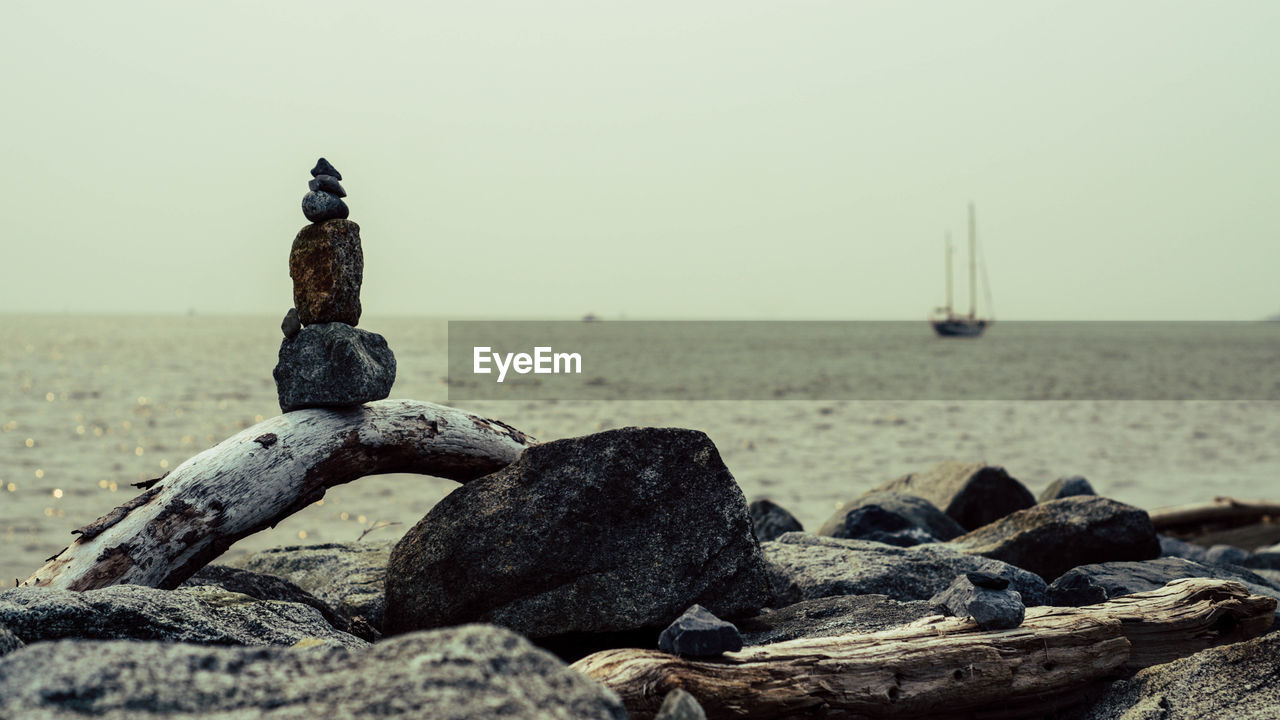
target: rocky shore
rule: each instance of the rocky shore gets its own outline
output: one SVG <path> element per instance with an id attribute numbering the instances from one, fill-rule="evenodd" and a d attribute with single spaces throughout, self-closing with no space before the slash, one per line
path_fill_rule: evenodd
<path id="1" fill-rule="evenodd" d="M 534 445 L 507 468 L 459 487 L 396 542 L 284 547 L 244 557 L 233 567 L 211 564 L 174 589 L 119 585 L 84 592 L 21 586 L 0 593 L 0 717 L 276 717 L 625 718 L 759 717 L 734 710 L 733 698 L 670 693 L 655 714 L 568 663 L 605 648 L 640 648 L 717 663 L 774 644 L 889 634 L 949 615 L 976 624 L 971 632 L 1007 633 L 1051 608 L 1093 605 L 1157 589 L 1178 578 L 1227 579 L 1254 596 L 1280 598 L 1280 550 L 1214 551 L 1158 535 L 1144 511 L 1089 493 L 1037 500 L 998 466 L 950 463 L 920 473 L 946 482 L 893 481 L 847 504 L 815 534 L 807 533 L 774 502 L 748 503 L 708 437 L 694 429 L 630 428 Z M 1268 717 L 1280 701 L 1280 656 L 1271 633 L 1133 672 L 1122 668 L 1080 683 L 1072 700 L 1034 717 Z M 971 508 L 1002 508 L 975 519 Z M 946 707 L 914 717 L 948 717 Z M 887 700 L 882 717 L 896 716 Z"/>

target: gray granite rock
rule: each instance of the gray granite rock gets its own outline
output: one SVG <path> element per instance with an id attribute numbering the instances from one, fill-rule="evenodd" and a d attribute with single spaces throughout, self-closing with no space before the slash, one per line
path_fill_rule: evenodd
<path id="1" fill-rule="evenodd" d="M 278 363 L 273 372 L 280 406 L 283 412 L 307 408 L 342 408 L 387 398 L 395 381 L 396 359 L 382 336 L 338 322 L 310 325 L 304 328 L 293 338 L 284 339 L 279 350 Z"/>
<path id="2" fill-rule="evenodd" d="M 315 166 L 311 169 L 310 174 L 314 177 L 318 177 L 322 175 L 326 175 L 334 178 L 339 181 L 343 179 L 341 173 L 328 161 L 324 157 L 320 157 Z"/>
<path id="3" fill-rule="evenodd" d="M 1162 557 L 1177 557 L 1201 563 L 1207 563 L 1206 548 L 1166 535 L 1158 534 L 1158 540 L 1160 544 Z"/>
<path id="4" fill-rule="evenodd" d="M 302 325 L 337 322 L 357 327 L 362 310 L 360 295 L 363 279 L 363 252 L 359 225 L 351 221 L 339 219 L 308 225 L 300 230 L 293 241 L 289 257 L 289 271 L 293 286 L 293 300 Z"/>
<path id="5" fill-rule="evenodd" d="M 285 338 L 290 339 L 294 338 L 301 330 L 302 326 L 296 308 L 290 308 L 282 320 L 281 327 L 282 332 Z"/>
<path id="6" fill-rule="evenodd" d="M 706 713 L 694 697 L 683 689 L 677 688 L 667 694 L 653 720 L 707 720 Z"/>
<path id="7" fill-rule="evenodd" d="M 1161 549 L 1154 528 L 1146 511 L 1105 498 L 1094 496 L 1076 496 L 1049 501 L 1011 514 L 986 526 L 953 540 L 949 544 L 964 552 L 1000 560 L 1035 573 L 1046 579 L 1056 578 L 1074 567 L 1091 563 L 1153 559 L 1160 556 Z"/>
<path id="8" fill-rule="evenodd" d="M 124 585 L 80 592 L 21 586 L 0 592 L 0 623 L 28 644 L 59 639 L 119 639 L 160 640 L 223 645 L 290 645 L 306 638 L 330 640 L 347 647 L 363 647 L 369 643 L 331 627 L 317 609 L 294 602 L 266 601 L 208 586 L 169 591 L 139 586 Z"/>
<path id="9" fill-rule="evenodd" d="M 912 524 L 909 520 L 876 504 L 866 504 L 842 513 L 843 523 L 833 529 L 829 536 L 842 538 L 867 540 L 904 547 L 927 543 L 938 542 L 939 539 Z"/>
<path id="10" fill-rule="evenodd" d="M 350 620 L 364 623 L 381 632 L 385 610 L 385 590 L 387 566 L 394 541 L 387 542 L 339 543 L 278 547 L 260 551 L 228 561 L 233 566 L 285 579 L 313 595 Z"/>
<path id="11" fill-rule="evenodd" d="M 1011 513 L 1035 505 L 1035 498 L 1019 481 L 1012 477 L 1001 467 L 977 463 L 943 462 L 924 472 L 910 474 L 880 486 L 873 491 L 887 491 L 920 497 L 930 502 L 956 521 L 965 529 L 972 530 L 986 525 Z"/>
<path id="12" fill-rule="evenodd" d="M 1249 560 L 1251 555 L 1248 551 L 1229 545 L 1220 544 L 1209 547 L 1205 552 L 1205 562 L 1210 565 L 1223 566 L 1245 565 Z"/>
<path id="13" fill-rule="evenodd" d="M 898 601 L 883 595 L 845 595 L 806 600 L 777 609 L 767 610 L 756 616 L 736 622 L 746 646 L 762 645 L 799 638 L 836 636 L 857 633 L 872 633 L 908 624 L 922 618 L 939 614 L 933 604 L 924 600 Z"/>
<path id="14" fill-rule="evenodd" d="M 767 499 L 758 499 L 749 504 L 748 509 L 756 538 L 762 542 L 772 540 L 787 532 L 798 532 L 803 530 L 801 523 L 786 509 Z"/>
<path id="15" fill-rule="evenodd" d="M 1097 495 L 1088 480 L 1082 476 L 1071 476 L 1060 478 L 1049 485 L 1037 498 L 1038 502 L 1045 502 L 1066 497 L 1089 495 Z"/>
<path id="16" fill-rule="evenodd" d="M 1228 568 L 1211 566 L 1175 557 L 1164 557 L 1158 559 L 1139 562 L 1114 562 L 1086 565 L 1075 568 L 1055 580 L 1048 588 L 1046 604 L 1056 606 L 1080 606 L 1099 603 L 1116 597 L 1158 589 L 1174 579 L 1197 577 L 1231 580 L 1244 584 L 1251 593 L 1280 599 L 1280 588 L 1265 578 L 1239 567 Z"/>
<path id="17" fill-rule="evenodd" d="M 0 717 L 39 720 L 136 720 L 140 718 L 191 720 L 247 718 L 350 720 L 374 718 L 453 720 L 523 719 L 538 720 L 625 720 L 627 713 L 616 695 L 515 634 L 493 626 L 465 626 L 399 637 L 359 650 L 331 646 L 282 648 L 209 647 L 178 643 L 60 641 L 34 645 L 0 658 Z"/>
<path id="18" fill-rule="evenodd" d="M 700 605 L 693 605 L 661 632 L 657 646 L 662 651 L 688 657 L 710 657 L 741 650 L 743 645 L 742 639 L 736 626 L 717 617 Z"/>
<path id="19" fill-rule="evenodd" d="M 310 191 L 303 196 L 301 206 L 304 216 L 313 223 L 320 223 L 328 220 L 345 219 L 349 217 L 349 208 L 341 198 L 331 193 L 320 191 Z"/>
<path id="20" fill-rule="evenodd" d="M 386 629 L 394 633 L 474 621 L 493 622 L 537 638 L 571 633 L 606 633 L 663 628 L 694 603 L 728 620 L 753 614 L 768 601 L 768 583 L 743 494 L 705 433 L 680 428 L 627 428 L 531 446 L 508 468 L 459 487 L 441 501 L 395 546 L 388 568 Z"/>
<path id="21" fill-rule="evenodd" d="M 877 491 L 866 494 L 850 503 L 845 504 L 824 522 L 817 534 L 833 537 L 858 538 L 860 518 L 858 511 L 865 507 L 874 506 L 900 517 L 902 521 L 894 526 L 901 528 L 914 527 L 939 540 L 949 540 L 964 534 L 965 529 L 926 499 L 897 492 Z"/>
<path id="22" fill-rule="evenodd" d="M 1247 641 L 1209 649 L 1172 662 L 1143 669 L 1130 678 L 1112 683 L 1103 697 L 1078 716 L 1079 720 L 1273 720 L 1280 715 L 1280 632 Z"/>
<path id="23" fill-rule="evenodd" d="M 314 177 L 308 184 L 309 190 L 314 191 L 326 192 L 339 198 L 345 198 L 346 194 L 345 190 L 334 176 L 321 174 Z"/>
<path id="24" fill-rule="evenodd" d="M 777 602 L 786 605 L 802 600 L 839 595 L 881 594 L 897 600 L 927 600 L 948 587 L 957 576 L 967 571 L 982 571 L 1008 578 L 1012 588 L 1020 592 L 1027 605 L 1041 604 L 1047 586 L 1039 576 L 1000 561 L 962 553 L 946 544 L 929 544 L 903 548 L 868 541 L 832 538 L 800 533 L 788 533 L 777 541 L 761 544 Z"/>
<path id="25" fill-rule="evenodd" d="M 1010 629 L 1019 626 L 1024 619 L 1025 609 L 1020 594 L 1016 591 L 1007 589 L 1007 579 L 994 577 L 984 573 L 965 573 L 956 578 L 948 588 L 931 598 L 931 603 L 945 610 L 945 614 L 963 618 L 972 618 L 982 630 Z M 1005 588 L 993 587 L 1003 584 Z"/>
<path id="26" fill-rule="evenodd" d="M 1280 570 L 1280 550 L 1273 546 L 1262 548 L 1248 556 L 1242 564 L 1245 567 L 1257 570 Z"/>
<path id="27" fill-rule="evenodd" d="M 219 588 L 228 592 L 242 594 L 257 600 L 299 603 L 316 609 L 330 626 L 336 629 L 354 634 L 372 642 L 377 636 L 368 636 L 357 629 L 353 630 L 350 619 L 334 610 L 326 603 L 289 581 L 278 576 L 215 564 L 206 566 L 182 584 L 179 588 L 210 587 Z"/>
<path id="28" fill-rule="evenodd" d="M 26 644 L 4 626 L 0 624 L 0 656 L 21 648 Z"/>

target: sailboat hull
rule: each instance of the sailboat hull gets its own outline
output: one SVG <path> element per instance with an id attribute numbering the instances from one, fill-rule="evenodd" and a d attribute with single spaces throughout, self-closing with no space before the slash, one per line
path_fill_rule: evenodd
<path id="1" fill-rule="evenodd" d="M 973 320 L 957 318 L 956 319 L 936 320 L 930 322 L 936 334 L 942 337 L 980 337 L 990 323 L 986 320 Z"/>

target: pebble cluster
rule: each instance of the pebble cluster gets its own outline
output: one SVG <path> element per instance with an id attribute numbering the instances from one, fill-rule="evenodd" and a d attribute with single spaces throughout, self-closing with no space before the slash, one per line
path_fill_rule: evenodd
<path id="1" fill-rule="evenodd" d="M 294 307 L 287 312 L 280 326 L 284 337 L 273 374 L 281 409 L 285 412 L 307 408 L 342 408 L 386 398 L 395 379 L 396 361 L 383 336 L 356 328 L 361 314 L 360 292 L 363 279 L 363 254 L 358 224 L 347 219 L 350 210 L 341 198 L 347 194 L 340 184 L 341 174 L 326 158 L 320 158 L 311 172 L 310 190 L 303 199 L 302 210 L 311 223 L 300 231 L 293 242 L 289 262 L 293 288 Z"/>

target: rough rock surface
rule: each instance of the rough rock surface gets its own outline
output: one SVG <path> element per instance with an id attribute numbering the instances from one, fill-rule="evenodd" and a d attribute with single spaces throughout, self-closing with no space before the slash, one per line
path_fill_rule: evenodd
<path id="1" fill-rule="evenodd" d="M 1020 482 L 1008 475 L 1004 468 L 977 463 L 943 462 L 924 472 L 910 474 L 880 486 L 876 491 L 888 491 L 917 496 L 929 501 L 968 530 L 979 528 L 1018 510 L 1030 507 L 1035 504 L 1035 498 Z"/>
<path id="2" fill-rule="evenodd" d="M 857 633 L 872 633 L 908 624 L 922 618 L 939 614 L 931 602 L 921 600 L 911 601 L 898 601 L 883 595 L 846 595 L 806 600 L 736 622 L 746 646 L 761 645 L 799 638 L 824 637 Z"/>
<path id="3" fill-rule="evenodd" d="M 272 575 L 217 564 L 205 566 L 182 584 L 179 588 L 210 587 L 219 588 L 228 592 L 241 594 L 257 600 L 298 603 L 315 608 L 330 625 L 336 629 L 362 636 L 360 632 L 353 632 L 350 619 L 334 610 L 327 604 L 288 580 Z M 363 637 L 372 642 L 377 637 Z"/>
<path id="4" fill-rule="evenodd" d="M 1035 573 L 1046 579 L 1056 578 L 1074 567 L 1092 563 L 1152 559 L 1160 556 L 1160 545 L 1147 512 L 1106 498 L 1094 496 L 1076 496 L 1051 501 L 1017 512 L 954 540 L 950 544 L 968 553 L 1000 560 Z"/>
<path id="5" fill-rule="evenodd" d="M 1015 628 L 1024 620 L 1025 610 L 1020 594 L 1007 588 L 1007 579 L 999 578 L 994 582 L 983 573 L 967 573 L 960 576 L 945 590 L 932 598 L 930 602 L 946 610 L 946 614 L 962 618 L 970 616 L 983 630 L 993 630 Z"/>
<path id="6" fill-rule="evenodd" d="M 699 657 L 710 657 L 741 650 L 743 646 L 742 638 L 736 626 L 715 616 L 700 605 L 694 605 L 663 630 L 659 637 L 658 646 L 660 650 L 682 656 Z"/>
<path id="7" fill-rule="evenodd" d="M 678 688 L 668 693 L 653 720 L 707 720 L 706 713 L 694 697 L 683 689 Z"/>
<path id="8" fill-rule="evenodd" d="M 362 404 L 388 397 L 396 375 L 396 359 L 383 337 L 340 322 L 307 325 L 296 337 L 283 339 L 279 352 L 278 364 L 273 371 L 280 405 L 283 412 L 306 408 L 343 407 Z"/>
<path id="9" fill-rule="evenodd" d="M 359 225 L 349 220 L 339 219 L 305 226 L 295 237 L 289 259 L 290 276 L 293 281 L 294 304 L 303 325 L 334 322 L 341 322 L 353 326 L 357 325 L 361 314 L 360 293 L 363 276 L 363 257 Z"/>
<path id="10" fill-rule="evenodd" d="M 866 504 L 843 513 L 841 524 L 831 529 L 830 537 L 867 540 L 904 547 L 940 541 L 939 539 L 911 523 L 909 520 L 876 504 Z"/>
<path id="11" fill-rule="evenodd" d="M 293 602 L 262 601 L 213 587 L 200 587 L 171 591 L 138 586 L 122 585 L 81 592 L 22 586 L 0 592 L 0 623 L 28 644 L 65 638 L 161 640 L 220 645 L 290 645 L 306 638 L 330 640 L 347 647 L 366 647 L 366 641 L 331 627 L 316 609 Z"/>
<path id="12" fill-rule="evenodd" d="M 1037 498 L 1041 503 L 1065 497 L 1088 495 L 1097 495 L 1088 480 L 1082 476 L 1071 476 L 1060 478 L 1049 485 Z"/>
<path id="13" fill-rule="evenodd" d="M 1158 534 L 1158 538 L 1161 548 L 1162 556 L 1178 557 L 1202 563 L 1206 563 L 1206 548 L 1166 535 Z"/>
<path id="14" fill-rule="evenodd" d="M 850 516 L 855 514 L 860 508 L 873 505 L 899 516 L 910 525 L 920 529 L 938 540 L 946 541 L 964 534 L 965 529 L 929 501 L 919 497 L 896 492 L 876 491 L 865 495 L 843 506 L 824 522 L 817 534 L 833 537 L 857 537 L 848 533 L 856 531 L 850 527 Z"/>
<path id="15" fill-rule="evenodd" d="M 1055 580 L 1048 588 L 1046 603 L 1055 606 L 1080 606 L 1099 603 L 1116 597 L 1158 589 L 1176 578 L 1201 577 L 1237 581 L 1245 585 L 1251 593 L 1280 599 L 1280 589 L 1265 578 L 1239 567 L 1229 568 L 1215 567 L 1176 557 L 1165 557 L 1141 562 L 1112 562 L 1086 565 L 1072 569 Z"/>
<path id="16" fill-rule="evenodd" d="M 1280 713 L 1280 633 L 1274 633 L 1253 640 L 1209 649 L 1170 663 L 1150 667 L 1140 671 L 1131 678 L 1113 683 L 1103 697 L 1080 716 L 1080 720 L 1214 720 L 1218 718 L 1236 720 L 1274 720 Z"/>
<path id="17" fill-rule="evenodd" d="M 0 624 L 0 657 L 8 653 L 23 647 L 24 643 L 20 639 L 4 626 Z"/>
<path id="18" fill-rule="evenodd" d="M 801 533 L 790 533 L 761 546 L 777 601 L 784 604 L 837 595 L 881 594 L 897 600 L 927 600 L 948 587 L 959 574 L 971 571 L 981 571 L 1007 578 L 1028 606 L 1041 604 L 1046 587 L 1042 577 L 997 560 L 961 553 L 945 544 L 929 544 L 903 548 L 867 541 L 831 538 Z"/>
<path id="19" fill-rule="evenodd" d="M 367 718 L 474 720 L 493 718 L 529 718 L 535 720 L 622 720 L 628 716 L 616 695 L 515 634 L 493 626 L 465 626 L 395 638 L 361 650 L 327 646 L 304 648 L 225 648 L 173 643 L 97 642 L 67 641 L 35 645 L 0 658 L 0 717 L 77 720 L 90 716 L 104 720 L 242 718 L 352 720 Z"/>
<path id="20" fill-rule="evenodd" d="M 331 220 L 345 220 L 349 215 L 349 208 L 339 196 L 326 192 L 313 190 L 304 195 L 301 205 L 304 216 L 313 223 L 319 223 Z"/>
<path id="21" fill-rule="evenodd" d="M 1209 565 L 1226 566 L 1244 565 L 1249 561 L 1251 554 L 1247 551 L 1230 545 L 1220 544 L 1209 547 L 1205 552 L 1205 560 Z"/>
<path id="22" fill-rule="evenodd" d="M 282 332 L 285 338 L 293 339 L 301 330 L 301 323 L 296 308 L 290 308 L 282 320 L 281 327 Z"/>
<path id="23" fill-rule="evenodd" d="M 463 485 L 439 502 L 394 548 L 388 569 L 386 630 L 397 633 L 479 620 L 507 626 L 533 638 L 570 633 L 605 633 L 664 627 L 691 605 L 700 604 L 727 620 L 755 613 L 769 598 L 768 582 L 743 495 L 710 439 L 700 431 L 672 428 L 627 428 L 532 446 L 506 469 Z"/>
<path id="24" fill-rule="evenodd" d="M 381 632 L 385 608 L 385 590 L 387 565 L 394 541 L 387 542 L 337 543 L 272 548 L 228 561 L 233 566 L 282 578 L 315 596 L 339 613 L 354 621 L 362 621 Z"/>
<path id="25" fill-rule="evenodd" d="M 797 532 L 804 531 L 801 523 L 786 509 L 767 499 L 759 499 L 750 503 L 748 507 L 755 535 L 760 542 L 772 540 L 787 532 Z"/>

